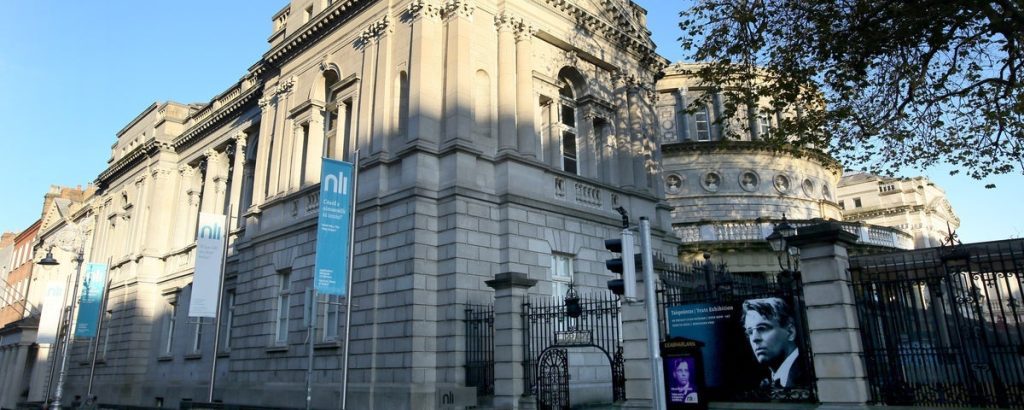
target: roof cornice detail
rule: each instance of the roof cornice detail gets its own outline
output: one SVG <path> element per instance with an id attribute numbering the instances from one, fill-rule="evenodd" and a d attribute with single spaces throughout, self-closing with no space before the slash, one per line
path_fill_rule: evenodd
<path id="1" fill-rule="evenodd" d="M 639 53 L 642 62 L 652 65 L 650 69 L 654 72 L 659 72 L 668 66 L 668 61 L 656 53 L 649 40 L 645 42 L 641 40 L 640 36 L 633 27 L 629 25 L 630 33 L 612 25 L 595 15 L 578 6 L 574 0 L 545 0 L 546 3 L 582 24 L 592 32 L 601 34 L 608 39 L 623 45 L 626 49 Z"/>
<path id="2" fill-rule="evenodd" d="M 663 143 L 661 147 L 662 154 L 696 152 L 704 153 L 743 152 L 762 152 L 788 155 L 800 158 L 808 158 L 836 172 L 840 172 L 841 168 L 838 161 L 822 151 L 785 145 L 774 144 L 761 141 L 741 141 L 724 140 L 720 141 L 683 142 L 669 143 Z"/>
<path id="3" fill-rule="evenodd" d="M 263 61 L 269 64 L 278 65 L 291 59 L 300 51 L 306 48 L 314 41 L 318 39 L 355 15 L 373 1 L 367 0 L 347 0 L 336 3 L 327 10 L 321 13 L 321 17 L 306 23 L 279 44 L 263 55 Z"/>
<path id="4" fill-rule="evenodd" d="M 243 92 L 232 101 L 207 117 L 184 132 L 169 145 L 174 149 L 179 151 L 190 146 L 207 134 L 212 127 L 218 124 L 231 115 L 239 111 L 248 103 L 254 100 L 255 97 L 262 94 L 262 81 L 256 81 L 249 89 Z"/>

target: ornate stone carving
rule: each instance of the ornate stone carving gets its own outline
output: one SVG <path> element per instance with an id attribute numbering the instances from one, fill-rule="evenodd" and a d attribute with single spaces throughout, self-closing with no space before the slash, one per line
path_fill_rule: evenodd
<path id="1" fill-rule="evenodd" d="M 666 176 L 665 180 L 666 186 L 666 191 L 675 194 L 681 192 L 684 179 L 677 174 L 673 173 Z"/>
<path id="2" fill-rule="evenodd" d="M 445 3 L 443 15 L 446 19 L 456 16 L 460 16 L 466 18 L 471 18 L 476 8 L 475 3 L 471 0 L 449 0 Z"/>
<path id="3" fill-rule="evenodd" d="M 742 189 L 748 192 L 752 192 L 756 191 L 760 183 L 760 179 L 758 175 L 754 170 L 748 170 L 741 173 L 739 179 L 739 183 Z"/>
<path id="4" fill-rule="evenodd" d="M 181 176 L 184 177 L 192 177 L 194 176 L 196 172 L 196 168 L 191 166 L 185 165 L 183 165 L 178 167 L 178 171 Z"/>
<path id="5" fill-rule="evenodd" d="M 564 52 L 565 66 L 578 67 L 579 65 L 579 57 L 575 51 L 569 51 Z"/>
<path id="6" fill-rule="evenodd" d="M 517 42 L 533 40 L 532 39 L 537 30 L 535 27 L 524 21 L 526 20 L 521 20 L 515 31 L 515 38 Z"/>
<path id="7" fill-rule="evenodd" d="M 170 177 L 172 173 L 172 169 L 162 168 L 155 168 L 151 170 L 151 174 L 152 178 L 157 179 L 164 179 Z"/>
<path id="8" fill-rule="evenodd" d="M 711 171 L 706 173 L 701 181 L 702 187 L 709 192 L 717 192 L 720 188 L 722 181 L 722 177 L 716 172 Z"/>
<path id="9" fill-rule="evenodd" d="M 434 20 L 436 19 L 440 19 L 443 9 L 432 1 L 426 0 L 414 0 L 408 7 L 407 11 L 413 19 L 421 18 Z"/>
<path id="10" fill-rule="evenodd" d="M 368 44 L 373 41 L 376 41 L 380 36 L 389 31 L 391 26 L 390 20 L 386 15 L 385 17 L 368 25 L 361 33 L 359 36 L 359 40 L 361 44 Z"/>
<path id="11" fill-rule="evenodd" d="M 298 79 L 294 76 L 292 76 L 280 82 L 277 86 L 275 90 L 275 95 L 285 94 L 291 91 Z"/>
<path id="12" fill-rule="evenodd" d="M 516 30 L 521 24 L 521 19 L 514 16 L 508 13 L 504 13 L 494 16 L 494 22 L 496 27 L 499 32 L 511 32 Z"/>

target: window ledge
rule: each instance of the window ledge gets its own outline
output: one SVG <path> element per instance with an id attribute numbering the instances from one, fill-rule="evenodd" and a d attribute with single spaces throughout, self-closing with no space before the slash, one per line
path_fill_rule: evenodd
<path id="1" fill-rule="evenodd" d="M 157 361 L 160 362 L 171 361 L 173 360 L 173 356 L 169 355 L 161 355 L 157 357 Z"/>
<path id="2" fill-rule="evenodd" d="M 231 353 L 231 351 L 229 350 L 226 350 L 218 352 L 217 357 L 219 358 L 230 357 Z"/>
<path id="3" fill-rule="evenodd" d="M 265 350 L 266 353 L 280 353 L 287 352 L 288 350 L 288 346 L 268 346 Z"/>
<path id="4" fill-rule="evenodd" d="M 319 342 L 314 345 L 314 350 L 320 350 L 337 349 L 341 347 L 340 341 L 330 341 L 326 342 Z"/>
<path id="5" fill-rule="evenodd" d="M 190 353 L 183 356 L 184 360 L 196 360 L 201 359 L 202 356 L 201 353 L 195 352 L 197 353 Z"/>

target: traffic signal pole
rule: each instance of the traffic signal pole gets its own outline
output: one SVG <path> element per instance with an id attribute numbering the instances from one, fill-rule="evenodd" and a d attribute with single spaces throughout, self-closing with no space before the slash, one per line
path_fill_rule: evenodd
<path id="1" fill-rule="evenodd" d="M 653 398 L 652 403 L 656 403 L 656 409 L 667 409 L 664 387 L 664 377 L 659 343 L 660 339 L 660 333 L 658 323 L 657 304 L 653 263 L 653 254 L 651 242 L 650 223 L 647 217 L 640 217 L 640 241 L 642 260 L 648 331 L 648 345 L 650 352 L 650 360 L 652 380 L 652 388 Z"/>

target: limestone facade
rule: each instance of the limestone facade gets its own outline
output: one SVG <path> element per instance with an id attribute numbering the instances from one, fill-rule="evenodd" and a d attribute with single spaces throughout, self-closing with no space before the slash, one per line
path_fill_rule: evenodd
<path id="1" fill-rule="evenodd" d="M 844 220 L 894 228 L 912 235 L 914 248 L 924 248 L 940 246 L 947 237 L 960 226 L 960 220 L 950 204 L 943 189 L 925 177 L 897 178 L 884 177 L 868 173 L 859 172 L 844 175 L 838 186 L 838 197 Z"/>
<path id="2" fill-rule="evenodd" d="M 242 79 L 206 104 L 157 103 L 149 107 L 118 132 L 108 167 L 97 179 L 100 190 L 89 211 L 95 217 L 89 261 L 110 261 L 109 301 L 99 342 L 74 346 L 68 397 L 85 392 L 94 344 L 105 349 L 95 367 L 94 392 L 110 403 L 171 406 L 183 399 L 206 401 L 213 359 L 218 361 L 214 399 L 262 406 L 300 407 L 304 401 L 308 348 L 303 320 L 303 291 L 312 285 L 321 156 L 359 162 L 352 297 L 349 407 L 354 408 L 434 408 L 440 391 L 465 386 L 464 304 L 494 302 L 494 291 L 484 283 L 506 272 L 538 281 L 529 295 L 556 295 L 569 279 L 584 291 L 603 291 L 608 278 L 603 240 L 619 235 L 620 221 L 616 206 L 652 220 L 656 250 L 669 255 L 677 250 L 658 166 L 659 141 L 654 138 L 654 75 L 667 63 L 655 54 L 644 21 L 644 10 L 628 1 L 485 0 L 335 1 L 294 0 L 273 17 L 270 48 Z M 229 214 L 229 247 L 220 328 L 187 316 L 195 254 L 195 234 L 198 212 Z M 343 299 L 333 298 L 318 307 L 313 407 L 331 408 L 338 403 L 343 352 Z M 213 352 L 213 332 L 220 332 L 220 348 Z"/>

